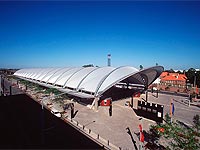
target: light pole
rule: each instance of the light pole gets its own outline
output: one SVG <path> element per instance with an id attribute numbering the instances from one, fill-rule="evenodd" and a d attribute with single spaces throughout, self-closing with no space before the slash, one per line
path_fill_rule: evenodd
<path id="1" fill-rule="evenodd" d="M 195 70 L 194 81 L 194 88 L 196 85 L 196 72 Z"/>
<path id="2" fill-rule="evenodd" d="M 194 81 L 194 91 L 197 92 L 195 90 L 196 86 L 196 72 L 195 70 Z M 195 95 L 195 101 L 196 99 L 197 93 Z"/>

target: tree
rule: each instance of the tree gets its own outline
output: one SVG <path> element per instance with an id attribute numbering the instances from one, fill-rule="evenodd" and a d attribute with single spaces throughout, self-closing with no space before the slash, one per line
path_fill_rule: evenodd
<path id="1" fill-rule="evenodd" d="M 193 121 L 195 129 L 198 131 L 200 130 L 200 119 L 199 115 L 195 115 L 193 118 Z"/>
<path id="2" fill-rule="evenodd" d="M 182 73 L 179 69 L 176 73 L 182 74 Z"/>
<path id="3" fill-rule="evenodd" d="M 156 66 L 158 66 L 158 63 L 156 63 Z"/>
<path id="4" fill-rule="evenodd" d="M 196 131 L 186 125 L 182 122 L 177 120 L 176 122 L 170 122 L 171 119 L 168 114 L 166 114 L 165 119 L 165 124 L 161 124 L 150 127 L 159 135 L 169 141 L 168 149 L 185 150 L 196 150 L 200 149 L 200 145 L 199 140 L 200 135 L 199 131 Z M 194 118 L 195 122 L 194 124 L 199 126 L 199 116 L 196 115 Z"/>
<path id="5" fill-rule="evenodd" d="M 94 65 L 92 64 L 88 64 L 86 65 L 81 66 L 83 67 L 94 67 Z"/>
<path id="6" fill-rule="evenodd" d="M 54 88 L 49 88 L 45 90 L 46 95 L 47 94 L 54 93 L 56 95 L 60 94 L 61 92 Z"/>
<path id="7" fill-rule="evenodd" d="M 196 84 L 199 88 L 200 86 L 200 71 L 197 71 L 193 68 L 191 68 L 185 73 L 188 80 L 188 84 L 189 83 L 194 85 L 194 80 L 196 75 Z"/>
<path id="8" fill-rule="evenodd" d="M 175 72 L 172 68 L 168 71 L 171 73 L 175 73 Z"/>
<path id="9" fill-rule="evenodd" d="M 142 65 L 139 66 L 140 68 L 141 71 L 143 68 L 143 66 Z"/>

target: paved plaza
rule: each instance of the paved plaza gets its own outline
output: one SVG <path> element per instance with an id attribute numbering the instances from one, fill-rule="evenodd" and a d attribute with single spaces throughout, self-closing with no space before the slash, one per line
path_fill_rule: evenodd
<path id="1" fill-rule="evenodd" d="M 95 111 L 88 108 L 79 104 L 75 104 L 75 108 L 78 112 L 74 119 L 78 121 L 81 124 L 86 125 L 93 131 L 100 134 L 103 138 L 108 139 L 115 145 L 124 149 L 134 149 L 134 145 L 130 136 L 127 132 L 126 128 L 129 127 L 133 137 L 137 145 L 139 144 L 138 136 L 134 133 L 138 133 L 139 131 L 138 125 L 140 124 L 139 118 L 131 108 L 127 106 L 125 106 L 125 102 L 131 99 L 122 99 L 124 100 L 114 101 L 113 104 L 113 114 L 110 118 L 108 111 L 109 107 L 99 107 L 99 110 L 95 112 Z M 175 107 L 175 114 L 173 120 L 177 119 L 189 125 L 192 125 L 193 117 L 196 114 L 200 114 L 200 108 L 196 106 L 190 106 L 190 107 L 185 104 L 181 102 L 185 97 L 166 95 L 167 94 L 159 94 L 159 98 L 155 98 L 151 93 L 149 93 L 148 102 L 154 102 L 164 105 L 164 114 L 169 113 L 170 108 L 169 107 L 171 97 L 175 99 L 174 103 Z M 143 121 L 143 129 L 148 131 L 150 125 L 155 124 L 155 122 L 144 118 Z M 135 99 L 136 101 L 142 99 L 142 95 L 141 98 Z"/>
<path id="2" fill-rule="evenodd" d="M 108 140 L 117 147 L 124 149 L 136 149 L 130 135 L 127 132 L 127 128 L 129 128 L 131 132 L 133 138 L 136 143 L 137 148 L 139 144 L 138 132 L 139 134 L 139 129 L 138 125 L 141 123 L 139 119 L 140 117 L 136 115 L 132 108 L 125 105 L 126 101 L 130 101 L 130 99 L 121 99 L 123 100 L 113 101 L 113 111 L 112 116 L 109 116 L 109 107 L 101 107 L 96 111 L 78 103 L 74 102 L 75 106 L 75 112 L 77 112 L 73 120 L 78 123 L 95 133 L 107 141 Z M 181 101 L 186 99 L 185 97 L 168 95 L 166 94 L 159 94 L 159 97 L 157 98 L 150 93 L 148 95 L 148 102 L 152 102 L 164 105 L 164 114 L 169 113 L 170 108 L 169 107 L 171 97 L 174 99 L 175 111 L 174 120 L 178 119 L 188 125 L 192 125 L 193 117 L 196 114 L 200 114 L 200 108 L 191 104 L 190 108 L 187 104 L 186 104 Z M 156 123 L 151 120 L 143 118 L 143 129 L 148 132 L 150 124 L 151 125 Z M 141 100 L 146 97 L 143 95 L 139 98 L 135 98 L 134 101 Z M 61 109 L 58 104 L 53 104 L 57 109 Z M 70 117 L 70 110 L 68 110 L 66 114 Z"/>

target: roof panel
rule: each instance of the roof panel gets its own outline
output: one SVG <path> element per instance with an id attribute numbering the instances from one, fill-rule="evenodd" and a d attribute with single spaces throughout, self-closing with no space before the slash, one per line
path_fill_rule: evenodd
<path id="1" fill-rule="evenodd" d="M 69 70 L 60 76 L 59 79 L 55 82 L 55 86 L 56 85 L 64 86 L 68 79 L 70 79 L 71 76 L 78 71 L 82 69 L 83 68 L 78 67 L 80 68 L 73 68 Z"/>
<path id="2" fill-rule="evenodd" d="M 94 70 L 97 68 L 95 67 L 87 67 L 85 68 L 84 68 L 75 73 L 66 83 L 64 86 L 65 87 L 77 88 L 79 84 L 83 81 L 84 78 Z"/>
<path id="3" fill-rule="evenodd" d="M 102 93 L 107 89 L 111 87 L 118 82 L 119 82 L 124 79 L 128 77 L 134 73 L 138 72 L 138 69 L 134 68 L 135 67 L 123 66 L 125 67 L 121 67 L 117 68 L 110 73 L 104 80 L 105 81 L 101 81 L 103 82 L 99 84 L 96 91 L 95 92 L 98 96 L 101 92 Z"/>
<path id="4" fill-rule="evenodd" d="M 38 68 L 40 69 L 35 69 L 33 73 L 33 75 L 32 73 L 29 77 L 32 79 L 39 73 L 44 69 Z"/>
<path id="5" fill-rule="evenodd" d="M 36 70 L 36 73 L 34 77 L 32 77 L 32 79 L 37 80 L 37 79 L 41 74 L 42 76 L 42 73 L 46 71 L 47 67 L 45 70 L 45 68 L 41 68 L 41 70 Z"/>
<path id="6" fill-rule="evenodd" d="M 46 70 L 44 71 L 43 71 L 41 75 L 39 76 L 38 76 L 37 80 L 42 81 L 43 78 L 50 72 L 56 68 L 48 68 L 43 70 Z"/>
<path id="7" fill-rule="evenodd" d="M 61 75 L 70 69 L 72 68 L 62 68 L 62 69 L 58 71 L 53 75 L 51 76 L 47 82 L 48 83 L 54 84 L 59 78 Z"/>
<path id="8" fill-rule="evenodd" d="M 95 92 L 97 87 L 99 83 L 100 82 L 112 71 L 116 68 L 113 67 L 103 67 L 99 68 L 90 73 L 82 82 L 79 86 L 79 89 L 81 89 L 85 91 L 94 92 Z"/>
<path id="9" fill-rule="evenodd" d="M 44 76 L 41 80 L 41 81 L 46 82 L 52 77 L 50 76 L 52 76 L 58 71 L 62 69 L 63 68 L 55 68 L 53 69 Z"/>

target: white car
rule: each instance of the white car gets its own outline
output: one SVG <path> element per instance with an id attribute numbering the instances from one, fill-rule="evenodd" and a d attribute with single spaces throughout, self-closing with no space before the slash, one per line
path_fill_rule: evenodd
<path id="1" fill-rule="evenodd" d="M 54 108 L 52 108 L 51 111 L 51 113 L 60 118 L 61 117 L 61 113 L 57 110 Z"/>

